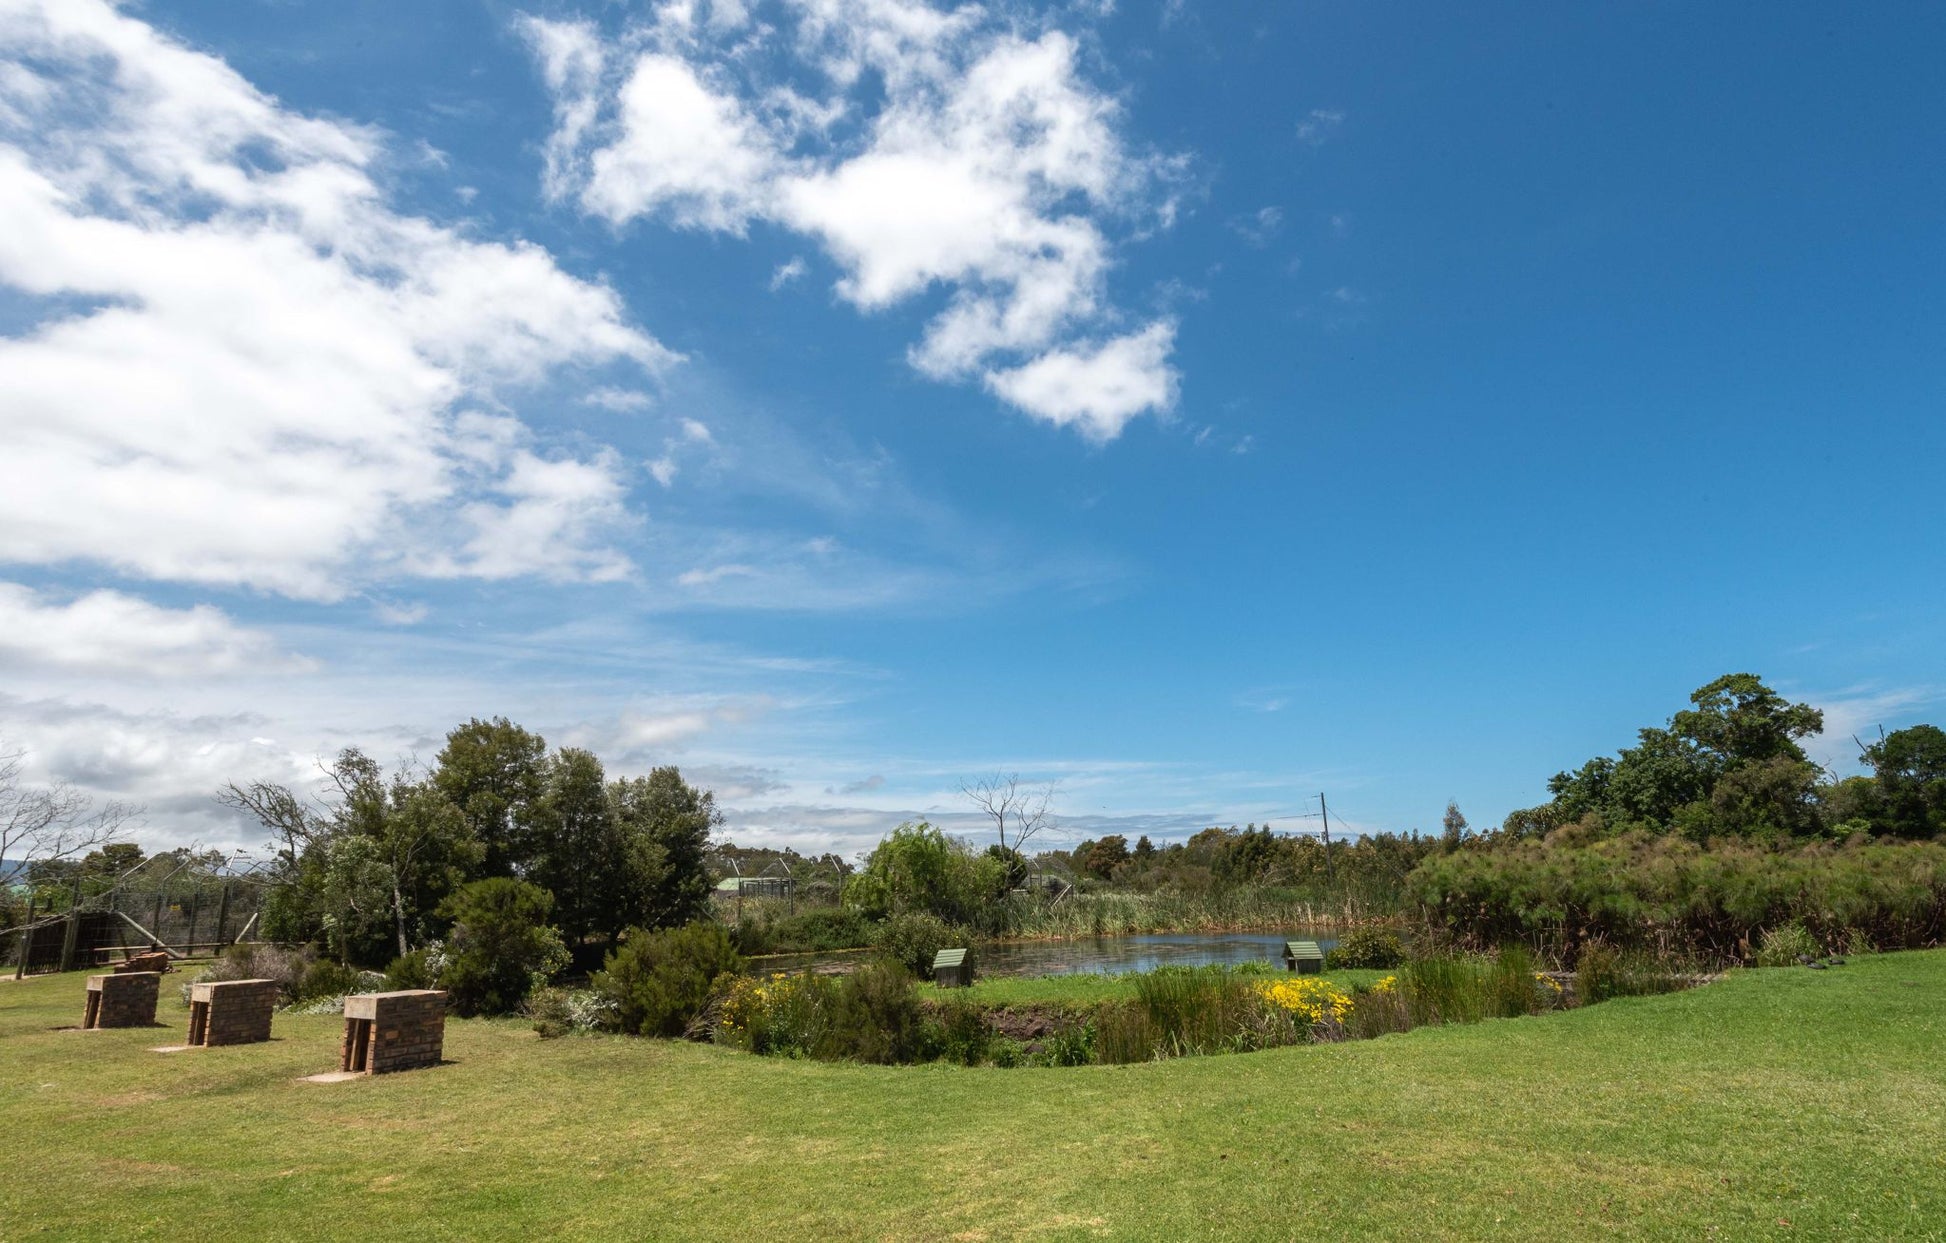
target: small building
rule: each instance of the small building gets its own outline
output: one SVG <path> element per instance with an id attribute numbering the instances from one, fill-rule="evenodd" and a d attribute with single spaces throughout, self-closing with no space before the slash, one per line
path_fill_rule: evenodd
<path id="1" fill-rule="evenodd" d="M 940 987 L 967 987 L 973 982 L 974 967 L 970 951 L 964 948 L 950 948 L 937 951 L 932 967 L 935 983 Z"/>
<path id="2" fill-rule="evenodd" d="M 1322 973 L 1324 965 L 1324 954 L 1315 940 L 1293 940 L 1285 942 L 1284 961 L 1287 969 L 1302 974 Z"/>
<path id="3" fill-rule="evenodd" d="M 378 1074 L 438 1065 L 443 1055 L 443 1032 L 447 995 L 444 990 L 407 990 L 347 996 L 344 1003 L 345 1029 L 341 1050 L 341 1072 L 352 1074 Z"/>
<path id="4" fill-rule="evenodd" d="M 154 1026 L 161 975 L 155 972 L 134 972 L 90 976 L 87 982 L 83 1027 L 88 1030 Z"/>
<path id="5" fill-rule="evenodd" d="M 197 982 L 190 985 L 190 1013 L 186 1043 L 193 1047 L 214 1047 L 267 1041 L 270 1037 L 272 1017 L 278 994 L 277 982 L 267 979 Z"/>

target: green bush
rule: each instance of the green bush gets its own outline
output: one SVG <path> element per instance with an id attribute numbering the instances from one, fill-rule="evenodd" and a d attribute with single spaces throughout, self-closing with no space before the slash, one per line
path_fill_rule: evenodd
<path id="1" fill-rule="evenodd" d="M 933 914 L 919 912 L 909 912 L 889 917 L 879 929 L 877 945 L 884 955 L 899 963 L 920 979 L 932 979 L 932 964 L 937 953 L 943 949 L 966 945 L 966 935 Z"/>
<path id="2" fill-rule="evenodd" d="M 1078 1022 L 1059 1028 L 1049 1035 L 1043 1043 L 1040 1059 L 1044 1064 L 1057 1067 L 1069 1067 L 1090 1064 L 1095 1058 L 1095 1029 L 1092 1022 Z"/>
<path id="3" fill-rule="evenodd" d="M 443 956 L 443 950 L 421 949 L 393 959 L 385 973 L 387 989 L 397 991 L 436 988 L 440 982 L 435 963 L 436 956 Z"/>
<path id="4" fill-rule="evenodd" d="M 358 990 L 361 974 L 354 968 L 326 959 L 319 959 L 309 964 L 297 984 L 292 1000 L 295 1005 L 344 996 Z"/>
<path id="5" fill-rule="evenodd" d="M 1801 924 L 1791 923 L 1768 931 L 1764 934 L 1756 959 L 1757 965 L 1763 967 L 1796 966 L 1801 957 L 1819 958 L 1823 951 L 1817 942 Z"/>
<path id="6" fill-rule="evenodd" d="M 901 964 L 884 958 L 840 979 L 830 1030 L 834 1038 L 820 1054 L 875 1064 L 900 1064 L 919 1060 L 930 1044 L 914 979 Z"/>
<path id="7" fill-rule="evenodd" d="M 957 997 L 941 1006 L 939 1013 L 937 1039 L 939 1054 L 943 1059 L 967 1066 L 977 1066 L 988 1060 L 994 1037 L 983 1010 L 972 1002 Z"/>
<path id="8" fill-rule="evenodd" d="M 550 893 L 524 881 L 500 877 L 474 882 L 453 893 L 440 908 L 440 915 L 453 921 L 439 984 L 449 992 L 449 1004 L 460 1016 L 515 1013 L 533 989 L 544 984 L 569 961 L 558 931 L 546 924 L 553 905 Z"/>
<path id="9" fill-rule="evenodd" d="M 1847 944 L 1854 937 L 1882 948 L 1920 948 L 1946 941 L 1946 842 L 1816 844 L 1777 850 L 1749 842 L 1718 842 L 1705 847 L 1682 839 L 1629 833 L 1580 845 L 1566 828 L 1565 836 L 1431 856 L 1410 876 L 1409 893 L 1433 928 L 1476 950 L 1516 941 L 1567 951 L 1585 941 L 1599 941 L 1617 949 L 1655 949 L 1713 962 L 1743 961 L 1768 930 L 1796 923 L 1821 944 Z"/>
<path id="10" fill-rule="evenodd" d="M 739 952 L 749 955 L 777 953 L 802 953 L 823 952 L 871 946 L 878 933 L 877 926 L 860 911 L 848 908 L 830 907 L 807 910 L 794 916 L 775 918 L 766 914 L 758 918 L 741 921 L 735 926 L 734 935 Z"/>
<path id="11" fill-rule="evenodd" d="M 1327 966 L 1331 969 L 1365 969 L 1390 970 L 1403 964 L 1406 958 L 1405 947 L 1398 933 L 1389 929 L 1360 925 L 1348 930 L 1327 954 Z"/>
<path id="12" fill-rule="evenodd" d="M 533 1021 L 535 1031 L 544 1039 L 557 1038 L 571 1034 L 597 1031 L 609 1025 L 610 1010 L 605 1000 L 590 990 L 546 986 L 533 990 L 524 1006 L 524 1014 Z"/>
<path id="13" fill-rule="evenodd" d="M 590 981 L 594 992 L 613 1008 L 614 1021 L 619 1030 L 632 1034 L 673 1037 L 685 1035 L 690 1024 L 704 1012 L 718 977 L 740 973 L 744 962 L 733 946 L 729 933 L 721 924 L 699 921 L 678 928 L 652 933 L 634 929 L 619 948 L 607 956 L 605 967 Z"/>
<path id="14" fill-rule="evenodd" d="M 1584 1005 L 1595 1004 L 1616 997 L 1648 995 L 1673 991 L 1685 984 L 1669 966 L 1640 951 L 1617 950 L 1604 944 L 1596 943 L 1583 948 L 1576 965 L 1576 991 L 1579 1002 Z"/>

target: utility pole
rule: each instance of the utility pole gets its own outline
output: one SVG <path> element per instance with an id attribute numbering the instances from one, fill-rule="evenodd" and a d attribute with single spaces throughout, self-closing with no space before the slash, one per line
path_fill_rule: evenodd
<path id="1" fill-rule="evenodd" d="M 1326 805 L 1325 795 L 1321 792 L 1319 796 L 1321 815 L 1323 823 L 1323 838 L 1327 878 L 1327 884 L 1335 884 L 1335 876 L 1331 853 L 1331 842 L 1329 828 L 1328 809 Z"/>

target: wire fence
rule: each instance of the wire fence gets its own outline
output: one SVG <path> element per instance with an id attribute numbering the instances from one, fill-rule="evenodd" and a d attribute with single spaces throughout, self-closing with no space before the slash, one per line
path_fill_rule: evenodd
<path id="1" fill-rule="evenodd" d="M 282 879 L 269 867 L 242 856 L 203 855 L 151 858 L 116 877 L 84 876 L 32 886 L 23 909 L 16 907 L 11 927 L 0 929 L 0 962 L 16 976 L 110 964 L 137 953 L 160 950 L 175 958 L 214 954 L 234 943 L 255 938 L 267 897 Z"/>

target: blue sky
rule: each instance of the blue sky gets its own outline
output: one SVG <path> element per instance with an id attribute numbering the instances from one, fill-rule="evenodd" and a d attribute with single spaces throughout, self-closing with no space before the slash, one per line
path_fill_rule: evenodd
<path id="1" fill-rule="evenodd" d="M 110 7 L 92 0 L 0 0 L 0 587 L 0 733 L 39 777 L 146 804 L 151 843 L 249 841 L 209 798 L 225 779 L 303 781 L 339 746 L 427 762 L 456 720 L 501 712 L 628 772 L 671 761 L 719 792 L 736 839 L 855 851 L 911 815 L 971 830 L 959 782 L 998 770 L 1050 782 L 1071 836 L 1255 821 L 1308 830 L 1318 791 L 1356 828 L 1434 828 L 1450 797 L 1480 826 L 1542 799 L 1549 774 L 1625 744 L 1716 674 L 1749 669 L 1830 714 L 1819 758 L 1849 764 L 1851 733 L 1945 716 L 1941 312 L 1945 14 L 1931 6 L 1497 6 L 1119 3 L 953 9 L 912 0 L 664 5 L 257 3 Z"/>

